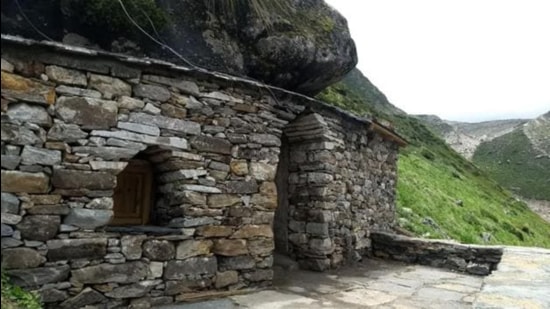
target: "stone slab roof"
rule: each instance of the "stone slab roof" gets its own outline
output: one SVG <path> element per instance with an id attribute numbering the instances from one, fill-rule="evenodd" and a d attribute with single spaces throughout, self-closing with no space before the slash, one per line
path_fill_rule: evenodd
<path id="1" fill-rule="evenodd" d="M 131 65 L 135 65 L 167 70 L 177 73 L 184 73 L 196 77 L 207 77 L 227 82 L 238 83 L 244 86 L 265 89 L 272 93 L 276 93 L 289 98 L 302 105 L 318 110 L 324 110 L 335 113 L 346 119 L 366 125 L 372 130 L 380 134 L 385 138 L 394 142 L 400 146 L 407 146 L 407 141 L 391 128 L 370 117 L 360 117 L 354 114 L 311 97 L 281 88 L 269 85 L 252 79 L 240 77 L 220 72 L 211 71 L 201 68 L 193 68 L 153 58 L 140 58 L 124 54 L 110 52 L 65 44 L 58 42 L 45 40 L 41 41 L 5 34 L 1 34 L 2 48 L 6 45 L 13 45 L 23 47 L 40 47 L 51 51 L 68 54 L 91 57 L 99 57 Z"/>

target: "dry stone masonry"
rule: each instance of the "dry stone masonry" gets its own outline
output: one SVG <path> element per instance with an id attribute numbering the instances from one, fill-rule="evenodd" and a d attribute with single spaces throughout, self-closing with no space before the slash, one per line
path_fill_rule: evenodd
<path id="1" fill-rule="evenodd" d="M 151 59 L 140 59 L 51 43 L 41 43 L 2 35 L 1 203 L 2 207 L 2 267 L 16 283 L 28 289 L 38 291 L 47 306 L 53 308 L 125 308 L 129 306 L 141 308 L 230 293 L 234 291 L 270 285 L 273 277 L 273 252 L 276 245 L 306 268 L 317 270 L 332 268 L 360 258 L 370 250 L 370 231 L 393 226 L 397 151 L 404 142 L 390 130 L 372 121 L 358 118 L 309 98 L 279 89 L 213 72 L 196 71 Z M 116 179 L 133 157 L 149 161 L 154 168 L 153 201 L 149 224 L 113 226 Z"/>

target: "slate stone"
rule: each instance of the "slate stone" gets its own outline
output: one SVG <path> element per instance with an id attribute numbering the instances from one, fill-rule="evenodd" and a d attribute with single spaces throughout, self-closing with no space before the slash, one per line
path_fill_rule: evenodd
<path id="1" fill-rule="evenodd" d="M 226 139 L 206 136 L 198 136 L 191 139 L 190 143 L 193 148 L 200 152 L 207 152 L 225 154 L 231 154 L 231 150 L 232 144 L 228 141 Z"/>
<path id="2" fill-rule="evenodd" d="M 88 305 L 92 305 L 98 303 L 102 303 L 106 301 L 106 298 L 102 294 L 95 290 L 89 287 L 86 287 L 79 293 L 73 297 L 67 300 L 60 304 L 60 308 L 67 309 L 78 308 L 82 308 Z"/>
<path id="3" fill-rule="evenodd" d="M 83 188 L 93 190 L 108 190 L 113 189 L 116 185 L 116 177 L 110 173 L 104 172 L 96 172 L 61 169 L 54 169 L 52 180 L 52 185 L 57 188 L 68 189 L 79 189 Z"/>
<path id="4" fill-rule="evenodd" d="M 164 273 L 164 278 L 170 280 L 174 280 L 184 279 L 188 276 L 192 276 L 211 275 L 215 274 L 217 270 L 217 259 L 214 257 L 194 257 L 183 260 L 176 260 L 168 261 Z"/>
<path id="5" fill-rule="evenodd" d="M 110 99 L 114 97 L 127 96 L 131 96 L 131 86 L 127 83 L 117 78 L 101 75 L 94 74 L 90 74 L 90 78 L 89 83 L 90 88 L 95 89 L 101 92 L 105 98 Z"/>
<path id="6" fill-rule="evenodd" d="M 12 249 L 8 249 L 2 250 L 2 269 L 12 269 L 33 268 L 38 267 L 46 261 L 46 258 L 38 253 L 36 250 L 28 248 L 16 248 Z"/>
<path id="7" fill-rule="evenodd" d="M 254 133 L 249 135 L 249 140 L 251 143 L 255 143 L 267 146 L 271 146 L 280 147 L 281 145 L 281 141 L 277 136 L 269 134 L 258 134 Z"/>
<path id="8" fill-rule="evenodd" d="M 19 213 L 19 209 L 20 201 L 16 196 L 10 193 L 2 192 L 1 195 L 1 213 L 6 213 L 17 214 Z"/>
<path id="9" fill-rule="evenodd" d="M 66 300 L 68 297 L 68 292 L 53 288 L 49 288 L 47 289 L 41 289 L 37 291 L 40 301 L 44 303 L 49 303 L 60 302 Z"/>
<path id="10" fill-rule="evenodd" d="M 33 215 L 66 215 L 70 213 L 70 209 L 68 205 L 62 204 L 58 205 L 36 205 L 32 207 L 27 209 L 27 213 Z"/>
<path id="11" fill-rule="evenodd" d="M 3 192 L 20 193 L 18 192 L 33 193 L 46 193 L 49 188 L 49 177 L 43 173 L 30 173 L 15 171 L 9 171 L 1 170 L 1 189 Z"/>
<path id="12" fill-rule="evenodd" d="M 73 147 L 72 149 L 74 153 L 80 153 L 87 154 L 104 159 L 109 161 L 113 160 L 130 159 L 134 157 L 139 151 L 145 149 L 147 146 L 140 144 L 137 147 L 132 145 L 137 145 L 136 143 L 121 141 L 121 143 L 115 143 L 110 139 L 106 141 L 108 145 L 114 145 L 122 147 L 127 147 L 129 148 L 109 147 L 97 147 L 81 146 Z"/>
<path id="13" fill-rule="evenodd" d="M 48 113 L 45 107 L 37 105 L 33 105 L 25 103 L 16 103 L 14 104 L 10 104 L 7 111 L 7 115 L 11 118 L 18 121 L 24 122 L 28 122 L 47 127 L 51 126 L 52 122 L 52 118 Z"/>
<path id="14" fill-rule="evenodd" d="M 12 170 L 16 169 L 18 165 L 19 165 L 21 161 L 21 157 L 20 156 L 12 155 L 6 155 L 2 154 L 0 158 L 1 162 L 1 166 L 3 169 Z"/>
<path id="15" fill-rule="evenodd" d="M 73 208 L 68 215 L 64 219 L 63 223 L 67 225 L 73 225 L 85 229 L 95 229 L 95 228 L 107 225 L 112 219 L 114 214 L 112 210 L 92 209 Z"/>
<path id="16" fill-rule="evenodd" d="M 328 223 L 322 223 L 308 222 L 306 226 L 306 232 L 312 235 L 313 236 L 324 237 L 328 237 L 329 235 Z"/>
<path id="17" fill-rule="evenodd" d="M 247 241 L 240 239 L 219 239 L 214 241 L 213 253 L 224 256 L 236 256 L 248 254 Z"/>
<path id="18" fill-rule="evenodd" d="M 71 271 L 72 281 L 84 284 L 121 283 L 121 284 L 137 282 L 147 276 L 148 267 L 147 264 L 140 261 L 132 262 L 114 265 L 106 263 L 82 268 Z"/>
<path id="19" fill-rule="evenodd" d="M 33 165 L 37 164 L 44 165 L 49 165 L 51 166 L 60 164 L 62 159 L 60 151 L 56 150 L 50 150 L 42 148 L 39 148 L 31 146 L 24 146 L 23 150 L 21 155 L 22 163 L 26 165 Z"/>
<path id="20" fill-rule="evenodd" d="M 216 195 L 210 195 L 208 198 L 208 206 L 214 208 L 220 208 L 233 206 L 238 205 L 242 203 L 241 197 L 237 195 L 227 194 L 220 194 Z"/>
<path id="21" fill-rule="evenodd" d="M 83 258 L 90 259 L 102 258 L 106 254 L 107 240 L 106 238 L 93 238 L 89 239 L 63 239 L 49 240 L 47 243 L 48 251 L 47 256 L 49 261 L 66 260 Z"/>
<path id="22" fill-rule="evenodd" d="M 181 92 L 195 96 L 199 96 L 200 94 L 199 88 L 196 83 L 179 79 L 175 79 L 169 78 L 163 76 L 151 75 L 143 75 L 142 79 L 147 81 L 165 85 L 173 87 L 181 91 Z"/>
<path id="23" fill-rule="evenodd" d="M 257 193 L 258 191 L 258 186 L 256 180 L 252 179 L 251 180 L 235 181 L 231 181 L 227 182 L 226 186 L 227 188 L 227 193 L 242 194 L 248 194 Z"/>
<path id="24" fill-rule="evenodd" d="M 89 89 L 85 89 L 76 87 L 72 87 L 63 85 L 61 85 L 57 87 L 56 86 L 55 90 L 57 94 L 61 95 L 78 96 L 83 97 L 87 97 L 99 99 L 103 96 L 102 95 L 99 91 Z"/>
<path id="25" fill-rule="evenodd" d="M 144 281 L 125 286 L 121 286 L 114 289 L 110 292 L 105 293 L 106 296 L 117 299 L 130 298 L 136 298 L 145 296 L 150 291 L 157 285 L 160 283 L 156 280 L 152 281 Z"/>
<path id="26" fill-rule="evenodd" d="M 164 87 L 155 85 L 143 84 L 138 84 L 133 87 L 133 91 L 135 96 L 146 98 L 160 102 L 164 102 L 170 99 L 171 95 L 170 91 L 169 91 Z"/>
<path id="27" fill-rule="evenodd" d="M 143 108 L 145 104 L 143 101 L 131 97 L 125 96 L 123 96 L 118 99 L 117 103 L 119 108 L 128 109 L 128 110 L 141 109 Z"/>
<path id="28" fill-rule="evenodd" d="M 25 78 L 18 75 L 2 71 L 1 74 L 1 87 L 3 96 L 16 99 L 23 101 L 43 104 L 48 105 L 54 104 L 56 99 L 56 94 L 54 88 L 43 84 L 32 79 Z"/>
<path id="29" fill-rule="evenodd" d="M 90 132 L 92 136 L 99 136 L 109 138 L 116 138 L 122 140 L 127 140 L 152 145 L 160 145 L 172 147 L 187 150 L 188 146 L 187 140 L 183 138 L 177 137 L 153 136 L 126 131 L 94 131 Z"/>
<path id="30" fill-rule="evenodd" d="M 231 237 L 232 238 L 243 238 L 245 239 L 257 237 L 262 237 L 273 238 L 273 231 L 271 225 L 267 224 L 265 225 L 246 225 L 238 229 Z"/>
<path id="31" fill-rule="evenodd" d="M 128 260 L 136 260 L 141 258 L 142 254 L 142 245 L 143 241 L 147 238 L 145 235 L 124 235 L 121 239 L 121 244 L 122 252 Z"/>
<path id="32" fill-rule="evenodd" d="M 107 129 L 116 126 L 117 118 L 117 113 L 118 107 L 116 102 L 83 97 L 61 97 L 56 104 L 56 115 L 62 120 L 70 124 L 78 124 L 84 129 Z"/>
<path id="33" fill-rule="evenodd" d="M 274 244 L 274 240 L 269 238 L 265 238 L 261 239 L 253 239 L 248 241 L 248 248 L 251 255 L 256 256 L 263 256 L 271 254 L 275 248 Z"/>
<path id="34" fill-rule="evenodd" d="M 212 281 L 209 279 L 204 279 L 188 279 L 173 281 L 174 280 L 166 281 L 165 295 L 174 295 L 182 293 L 187 292 L 195 291 L 200 289 L 204 289 L 212 285 Z"/>
<path id="35" fill-rule="evenodd" d="M 219 269 L 222 271 L 229 270 L 241 270 L 250 269 L 254 268 L 256 264 L 254 258 L 246 255 L 230 257 L 225 257 L 220 259 L 220 265 Z"/>
<path id="36" fill-rule="evenodd" d="M 23 287 L 34 287 L 41 286 L 45 284 L 58 282 L 67 280 L 69 276 L 70 271 L 70 267 L 67 265 L 62 265 L 64 266 L 33 268 L 25 269 L 9 270 L 5 272 L 10 278 L 13 284 Z"/>
<path id="37" fill-rule="evenodd" d="M 185 134 L 196 135 L 200 134 L 201 130 L 200 124 L 195 122 L 172 118 L 159 115 L 151 115 L 144 113 L 131 113 L 128 121 L 143 124 L 154 125 L 160 128 L 167 129 L 173 131 L 180 132 Z"/>
<path id="38" fill-rule="evenodd" d="M 176 258 L 179 259 L 186 259 L 191 257 L 203 255 L 207 255 L 211 253 L 212 245 L 213 245 L 212 241 L 208 240 L 187 240 L 179 243 L 177 247 Z"/>
<path id="39" fill-rule="evenodd" d="M 147 125 L 128 122 L 123 122 L 119 121 L 117 124 L 117 127 L 124 130 L 155 136 L 159 136 L 160 134 L 160 130 L 158 127 L 154 126 Z"/>
<path id="40" fill-rule="evenodd" d="M 176 107 L 176 106 L 169 104 L 162 104 L 161 107 L 161 111 L 162 115 L 169 117 L 178 119 L 182 119 L 186 118 L 187 114 L 187 113 L 186 109 Z"/>
<path id="41" fill-rule="evenodd" d="M 24 244 L 23 243 L 21 241 L 11 237 L 2 237 L 1 240 L 1 245 L 2 249 L 9 248 L 18 247 Z"/>
<path id="42" fill-rule="evenodd" d="M 71 85 L 87 87 L 87 79 L 85 74 L 79 71 L 68 69 L 61 67 L 52 65 L 45 67 L 45 72 L 49 79 L 55 82 Z"/>
<path id="43" fill-rule="evenodd" d="M 158 261 L 165 261 L 173 259 L 175 255 L 175 249 L 174 244 L 168 241 L 164 240 L 147 240 L 143 245 L 143 255 L 151 260 Z"/>
<path id="44" fill-rule="evenodd" d="M 41 137 L 34 133 L 33 131 L 17 122 L 12 124 L 10 119 L 2 116 L 1 129 L 1 139 L 3 143 L 5 142 L 15 146 L 16 145 L 35 145 L 40 144 L 44 142 Z M 11 154 L 14 155 L 20 155 L 18 154 Z"/>
<path id="45" fill-rule="evenodd" d="M 7 213 L 3 213 L 1 217 L 1 223 L 4 224 L 15 225 L 22 221 L 22 216 L 14 214 Z"/>
<path id="46" fill-rule="evenodd" d="M 215 283 L 215 287 L 218 289 L 237 283 L 238 283 L 239 278 L 238 277 L 238 272 L 236 271 L 226 271 L 222 272 L 218 272 L 216 275 Z"/>
<path id="47" fill-rule="evenodd" d="M 1 226 L 1 237 L 9 237 L 13 235 L 14 231 L 12 227 L 8 225 L 2 223 Z M 3 213 L 2 216 L 4 215 Z"/>
<path id="48" fill-rule="evenodd" d="M 244 278 L 250 281 L 254 282 L 265 281 L 269 281 L 273 280 L 273 274 L 274 276 L 273 270 L 269 269 L 261 269 L 246 273 L 244 274 Z"/>
<path id="49" fill-rule="evenodd" d="M 30 215 L 23 217 L 22 221 L 17 225 L 17 230 L 19 230 L 23 239 L 32 240 L 46 241 L 55 237 L 59 228 L 61 221 L 59 216 L 47 215 Z"/>
<path id="50" fill-rule="evenodd" d="M 275 179 L 276 169 L 278 167 L 274 164 L 270 164 L 259 162 L 251 162 L 249 165 L 250 171 L 250 175 L 257 180 L 264 181 L 272 181 Z"/>
<path id="51" fill-rule="evenodd" d="M 77 142 L 79 140 L 87 138 L 88 134 L 80 129 L 80 126 L 75 124 L 71 124 L 55 123 L 48 132 L 48 140 L 63 141 L 69 143 Z"/>

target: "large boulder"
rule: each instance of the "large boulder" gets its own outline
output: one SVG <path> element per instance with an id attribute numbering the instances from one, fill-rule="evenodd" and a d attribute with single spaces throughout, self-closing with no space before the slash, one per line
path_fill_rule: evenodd
<path id="1" fill-rule="evenodd" d="M 238 0 L 226 1 L 167 0 L 134 0 L 124 2 L 130 15 L 149 33 L 172 48 L 191 63 L 213 70 L 251 77 L 284 88 L 312 95 L 338 80 L 353 68 L 357 61 L 356 49 L 344 18 L 322 0 L 289 0 L 267 1 Z M 19 0 L 29 19 L 37 22 L 40 29 L 52 38 L 69 44 L 84 45 L 141 56 L 145 55 L 180 63 L 184 62 L 179 56 L 153 41 L 136 28 L 126 16 L 118 1 L 101 0 L 29 1 Z M 44 39 L 30 29 L 25 21 L 18 17 L 20 13 L 14 0 L 2 1 L 2 32 L 40 39 Z"/>

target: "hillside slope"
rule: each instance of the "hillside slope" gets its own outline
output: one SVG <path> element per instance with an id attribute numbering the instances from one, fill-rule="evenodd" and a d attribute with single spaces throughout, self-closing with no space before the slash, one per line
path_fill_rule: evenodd
<path id="1" fill-rule="evenodd" d="M 473 157 L 473 162 L 480 167 L 485 170 L 500 184 L 518 194 L 524 197 L 542 200 L 550 200 L 550 157 L 542 153 L 534 147 L 522 127 L 506 134 L 489 141 L 483 142 L 477 147 Z"/>
<path id="2" fill-rule="evenodd" d="M 323 100 L 361 115 L 369 113 L 392 122 L 398 132 L 408 139 L 410 145 L 401 151 L 398 168 L 399 176 L 397 191 L 398 225 L 417 235 L 430 238 L 445 238 L 454 239 L 466 243 L 498 244 L 545 247 L 550 248 L 550 225 L 529 209 L 524 203 L 519 201 L 475 166 L 453 150 L 440 138 L 423 124 L 421 120 L 401 112 L 391 105 L 382 94 L 370 99 L 362 94 L 365 91 L 375 94 L 379 91 L 366 78 L 362 80 L 356 73 L 352 81 L 345 79 L 322 92 L 318 97 Z M 357 87 L 361 82 L 363 87 Z"/>

